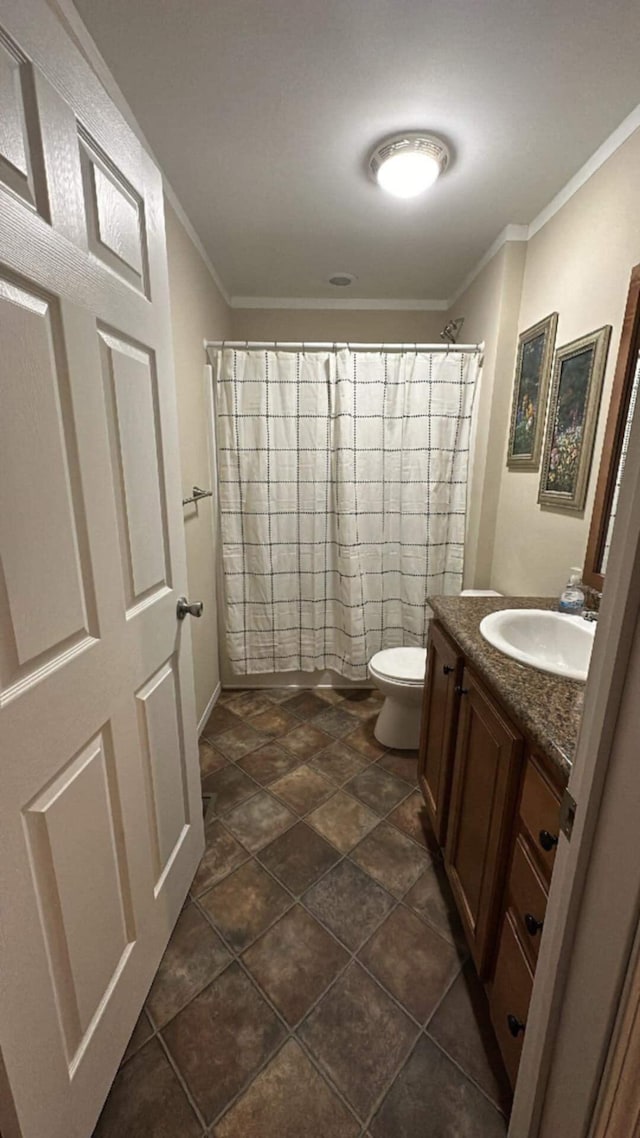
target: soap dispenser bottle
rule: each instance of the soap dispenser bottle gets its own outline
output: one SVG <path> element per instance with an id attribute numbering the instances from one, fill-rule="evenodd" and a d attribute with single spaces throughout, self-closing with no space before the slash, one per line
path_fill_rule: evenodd
<path id="1" fill-rule="evenodd" d="M 581 576 L 581 570 L 577 567 L 572 567 L 570 574 L 569 580 L 560 596 L 558 608 L 560 612 L 575 615 L 581 615 L 585 605 L 585 595 L 582 587 Z"/>

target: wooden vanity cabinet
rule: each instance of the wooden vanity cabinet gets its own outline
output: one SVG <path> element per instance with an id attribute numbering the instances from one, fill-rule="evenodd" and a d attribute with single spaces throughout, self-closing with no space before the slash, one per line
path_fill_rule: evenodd
<path id="1" fill-rule="evenodd" d="M 494 1029 L 509 1077 L 515 1085 L 525 1030 L 558 838 L 563 779 L 558 770 L 535 749 L 465 660 L 463 651 L 437 621 L 430 628 L 419 761 L 419 782 L 438 843 L 444 850 L 444 864 L 478 974 L 485 985 Z"/>
<path id="2" fill-rule="evenodd" d="M 494 956 L 521 768 L 523 738 L 469 667 L 464 667 L 462 679 L 452 785 L 445 851 L 445 867 L 463 923 L 476 968 L 481 979 L 488 977 Z"/>
<path id="3" fill-rule="evenodd" d="M 462 655 L 456 645 L 436 623 L 431 622 L 427 653 L 427 669 L 423 700 L 418 767 L 419 782 L 433 831 L 439 847 L 444 847 L 445 843 L 458 714 L 463 663 Z"/>

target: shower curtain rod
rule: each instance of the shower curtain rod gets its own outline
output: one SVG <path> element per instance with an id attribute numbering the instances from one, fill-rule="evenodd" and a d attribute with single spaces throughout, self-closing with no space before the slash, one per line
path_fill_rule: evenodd
<path id="1" fill-rule="evenodd" d="M 355 351 L 414 351 L 420 353 L 431 353 L 436 352 L 482 354 L 485 344 L 435 344 L 401 343 L 383 344 L 354 343 L 345 341 L 321 342 L 247 341 L 205 341 L 205 349 L 221 350 L 225 348 L 236 349 L 283 349 L 332 350 L 341 345 Z"/>

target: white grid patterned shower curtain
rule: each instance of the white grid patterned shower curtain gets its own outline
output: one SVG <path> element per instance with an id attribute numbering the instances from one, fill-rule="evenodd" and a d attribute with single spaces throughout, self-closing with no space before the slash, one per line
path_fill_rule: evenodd
<path id="1" fill-rule="evenodd" d="M 380 648 L 425 644 L 429 614 L 427 594 L 459 592 L 462 583 L 469 441 L 477 356 L 472 353 L 396 351 L 221 349 L 216 355 L 216 422 L 227 646 L 231 665 L 237 674 L 330 668 L 350 679 L 365 678 L 367 662 Z"/>

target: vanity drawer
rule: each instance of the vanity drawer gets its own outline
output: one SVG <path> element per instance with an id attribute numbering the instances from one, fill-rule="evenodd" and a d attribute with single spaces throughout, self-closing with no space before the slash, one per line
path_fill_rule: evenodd
<path id="1" fill-rule="evenodd" d="M 526 766 L 520 808 L 520 815 L 523 825 L 530 837 L 537 861 L 547 884 L 550 880 L 555 858 L 555 854 L 559 830 L 560 798 L 539 769 L 536 763 L 529 756 Z"/>
<path id="2" fill-rule="evenodd" d="M 490 999 L 490 1012 L 497 1039 L 511 1084 L 515 1086 L 521 1054 L 524 1032 L 533 984 L 533 974 L 520 942 L 511 913 L 507 911 L 503 923 Z"/>
<path id="3" fill-rule="evenodd" d="M 521 939 L 524 946 L 530 957 L 534 967 L 537 959 L 547 901 L 547 892 L 529 855 L 527 847 L 528 843 L 522 833 L 516 838 L 509 881 L 510 902 L 516 918 Z"/>

